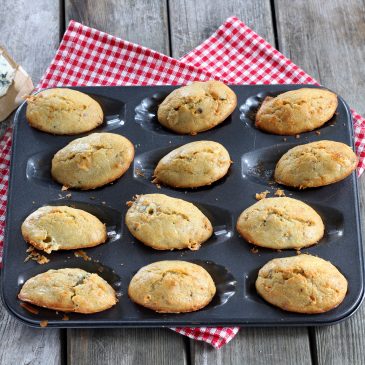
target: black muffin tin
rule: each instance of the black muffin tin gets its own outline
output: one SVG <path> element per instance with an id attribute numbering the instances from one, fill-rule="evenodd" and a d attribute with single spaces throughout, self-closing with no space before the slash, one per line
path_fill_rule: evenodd
<path id="1" fill-rule="evenodd" d="M 329 324 L 343 320 L 355 312 L 363 298 L 363 265 L 356 172 L 344 180 L 329 186 L 303 190 L 291 189 L 275 184 L 272 177 L 275 164 L 284 152 L 297 145 L 325 139 L 339 141 L 354 146 L 351 113 L 341 97 L 335 116 L 316 132 L 303 133 L 299 136 L 281 136 L 264 133 L 254 127 L 255 112 L 265 96 L 274 96 L 282 92 L 303 87 L 299 85 L 259 85 L 254 86 L 231 86 L 238 98 L 238 105 L 232 115 L 219 126 L 195 136 L 174 134 L 157 123 L 156 114 L 158 104 L 177 86 L 135 87 L 84 87 L 75 89 L 88 94 L 101 104 L 105 115 L 104 124 L 96 130 L 75 136 L 55 136 L 30 128 L 25 119 L 26 103 L 20 107 L 15 118 L 2 279 L 2 294 L 5 305 L 12 315 L 30 325 L 39 326 L 41 320 L 48 320 L 48 327 L 138 327 L 239 325 L 250 326 L 313 325 Z M 349 289 L 344 301 L 338 308 L 323 314 L 308 315 L 286 312 L 269 304 L 257 295 L 254 284 L 259 269 L 272 258 L 295 256 L 296 250 L 278 251 L 258 248 L 258 252 L 238 235 L 235 227 L 238 216 L 243 210 L 256 202 L 254 194 L 267 190 L 273 194 L 280 186 L 288 196 L 304 201 L 317 210 L 325 222 L 325 236 L 319 243 L 302 251 L 331 261 L 348 279 Z M 193 202 L 208 216 L 214 227 L 214 235 L 197 251 L 157 251 L 145 246 L 132 237 L 125 225 L 126 202 L 131 200 L 135 194 L 161 193 Z M 130 301 L 127 294 L 128 282 L 140 267 L 155 261 L 176 259 L 199 263 L 210 272 L 217 286 L 217 294 L 209 305 L 200 311 L 184 314 L 157 314 Z M 52 180 L 50 173 L 51 158 L 57 151 L 76 138 L 92 133 L 106 131 L 124 135 L 136 145 L 134 162 L 124 176 L 112 184 L 90 191 L 61 191 L 61 186 Z M 32 276 L 48 270 L 67 267 L 79 267 L 102 276 L 117 290 L 119 301 L 116 306 L 106 311 L 94 315 L 69 314 L 69 321 L 62 320 L 63 314 L 40 308 L 38 314 L 32 314 L 21 306 L 17 295 L 23 283 Z M 48 264 L 40 265 L 33 261 L 24 262 L 28 246 L 22 238 L 20 228 L 22 222 L 31 212 L 44 205 L 66 205 L 84 209 L 97 216 L 107 225 L 109 240 L 103 245 L 85 250 L 91 261 L 75 257 L 73 251 L 55 252 L 48 256 L 51 260 Z M 223 144 L 229 152 L 233 163 L 226 177 L 210 186 L 194 189 L 174 189 L 163 186 L 159 187 L 151 183 L 153 170 L 160 158 L 170 151 L 186 143 L 200 140 L 212 140 Z"/>

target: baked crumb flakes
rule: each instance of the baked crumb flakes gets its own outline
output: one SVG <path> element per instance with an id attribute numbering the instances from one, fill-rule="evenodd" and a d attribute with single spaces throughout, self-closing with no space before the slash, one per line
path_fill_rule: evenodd
<path id="1" fill-rule="evenodd" d="M 35 248 L 31 246 L 25 251 L 30 254 L 25 258 L 24 262 L 26 262 L 30 260 L 36 261 L 37 263 L 42 265 L 48 263 L 50 260 L 45 256 L 39 253 Z"/>
<path id="2" fill-rule="evenodd" d="M 269 194 L 271 193 L 267 190 L 265 191 L 260 193 L 256 193 L 255 196 L 256 200 L 261 200 L 266 198 L 268 194 Z"/>
<path id="3" fill-rule="evenodd" d="M 70 188 L 68 187 L 64 185 L 63 185 L 61 189 L 61 191 L 66 191 Z"/>
<path id="4" fill-rule="evenodd" d="M 253 247 L 250 249 L 251 253 L 256 254 L 259 252 L 258 248 L 257 247 Z"/>
<path id="5" fill-rule="evenodd" d="M 284 197 L 286 196 L 284 190 L 283 190 L 279 188 L 275 191 L 274 195 L 278 197 Z"/>
<path id="6" fill-rule="evenodd" d="M 41 321 L 40 322 L 40 327 L 44 328 L 48 326 L 48 321 L 47 320 L 43 320 Z"/>
<path id="7" fill-rule="evenodd" d="M 74 251 L 74 256 L 76 257 L 80 257 L 84 259 L 84 261 L 91 261 L 91 257 L 88 256 L 84 250 L 76 250 L 78 251 Z"/>
<path id="8" fill-rule="evenodd" d="M 299 139 L 300 138 L 300 134 L 298 134 L 294 136 L 296 137 L 294 138 Z"/>
<path id="9" fill-rule="evenodd" d="M 27 303 L 21 302 L 20 305 L 22 307 L 28 311 L 33 314 L 39 314 L 39 310 L 36 308 L 35 308 Z"/>
<path id="10" fill-rule="evenodd" d="M 320 131 L 315 131 L 315 134 L 319 136 L 321 133 Z"/>
<path id="11" fill-rule="evenodd" d="M 63 314 L 62 320 L 64 321 L 68 321 L 69 320 L 69 316 L 65 314 Z"/>
<path id="12" fill-rule="evenodd" d="M 287 138 L 283 138 L 283 141 L 286 142 L 287 140 Z"/>

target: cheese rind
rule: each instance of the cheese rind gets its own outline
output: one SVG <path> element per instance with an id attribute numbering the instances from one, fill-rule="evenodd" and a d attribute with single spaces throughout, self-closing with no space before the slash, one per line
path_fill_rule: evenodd
<path id="1" fill-rule="evenodd" d="M 13 82 L 13 81 L 15 77 L 16 70 L 11 66 L 4 56 L 0 55 L 0 97 L 5 96 L 8 91 L 9 88 Z"/>

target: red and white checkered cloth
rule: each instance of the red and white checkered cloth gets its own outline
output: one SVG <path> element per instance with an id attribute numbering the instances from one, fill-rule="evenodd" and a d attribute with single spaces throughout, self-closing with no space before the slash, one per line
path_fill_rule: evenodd
<path id="1" fill-rule="evenodd" d="M 315 80 L 286 58 L 263 39 L 235 17 L 231 17 L 205 42 L 179 60 L 174 59 L 154 51 L 71 21 L 65 33 L 55 57 L 38 86 L 40 88 L 63 86 L 126 85 L 147 85 L 184 84 L 196 80 L 217 79 L 229 84 L 287 84 L 316 84 Z M 2 252 L 2 244 L 5 221 L 6 197 L 9 169 L 11 138 L 10 128 L 0 142 L 0 257 Z M 174 328 L 174 330 L 191 338 L 205 341 L 218 348 L 229 342 L 237 333 L 240 328 L 207 328 Z M 358 169 L 359 176 L 365 169 L 365 119 L 353 111 L 357 153 L 360 158 Z"/>

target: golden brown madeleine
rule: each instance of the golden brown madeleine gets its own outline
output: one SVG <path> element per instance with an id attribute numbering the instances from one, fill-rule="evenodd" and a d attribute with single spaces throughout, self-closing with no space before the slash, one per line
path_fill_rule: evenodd
<path id="1" fill-rule="evenodd" d="M 261 200 L 244 210 L 239 217 L 237 223 L 237 229 L 240 234 L 245 240 L 258 246 L 275 249 L 298 249 L 312 245 L 316 243 L 323 237 L 324 231 L 324 225 L 322 220 L 315 210 L 308 205 L 298 200 L 287 197 L 280 197 L 276 198 L 267 198 Z"/>
<path id="2" fill-rule="evenodd" d="M 282 135 L 292 135 L 313 130 L 321 126 L 332 118 L 337 108 L 338 104 L 337 95 L 327 90 L 315 88 L 303 88 L 286 92 L 273 98 L 267 97 L 262 104 L 256 115 L 256 121 L 255 125 L 260 129 L 270 133 Z"/>
<path id="3" fill-rule="evenodd" d="M 65 312 L 73 312 L 89 314 L 106 310 L 115 305 L 117 302 L 116 294 L 113 288 L 103 279 L 98 275 L 94 273 L 89 273 L 81 269 L 75 268 L 64 268 L 66 269 L 51 270 L 32 277 L 25 282 L 18 296 L 20 300 L 42 307 Z"/>
<path id="4" fill-rule="evenodd" d="M 26 218 L 21 227 L 23 238 L 29 243 L 38 249 L 43 250 L 48 253 L 59 250 L 80 249 L 95 246 L 105 242 L 107 238 L 107 234 L 105 226 L 98 218 L 87 212 L 80 209 L 77 209 L 66 206 L 44 206 L 32 213 Z"/>
<path id="5" fill-rule="evenodd" d="M 128 228 L 132 235 L 146 245 L 158 250 L 168 250 L 188 248 L 192 250 L 198 250 L 201 244 L 207 240 L 212 235 L 213 229 L 209 219 L 193 204 L 183 200 L 170 197 L 163 194 L 146 194 L 137 196 L 134 202 L 129 202 L 130 207 L 126 215 L 125 221 Z"/>
<path id="6" fill-rule="evenodd" d="M 268 302 L 284 310 L 293 312 L 311 314 L 326 312 L 338 306 L 344 299 L 347 292 L 348 283 L 346 279 L 333 264 L 318 257 L 305 254 L 290 257 L 274 259 L 265 264 L 260 270 L 256 282 L 256 288 L 259 294 Z"/>
<path id="7" fill-rule="evenodd" d="M 233 111 L 237 104 L 237 98 L 234 92 L 222 82 L 213 80 L 204 82 L 194 82 L 189 85 L 181 87 L 171 92 L 159 106 L 157 115 L 160 123 L 167 128 L 181 134 L 190 134 L 194 135 L 200 132 L 208 130 L 223 122 Z"/>
<path id="8" fill-rule="evenodd" d="M 154 174 L 155 180 L 152 182 L 165 184 L 177 188 L 194 188 L 209 185 L 226 175 L 231 163 L 230 157 L 228 151 L 219 143 L 211 141 L 198 141 L 186 144 L 172 151 L 162 158 L 155 169 Z"/>
<path id="9" fill-rule="evenodd" d="M 35 95 L 29 96 L 27 100 L 26 118 L 31 126 L 42 131 L 54 134 L 63 135 L 71 135 L 86 132 L 91 130 L 102 124 L 103 120 L 103 112 L 99 104 L 93 99 L 86 94 L 75 90 L 64 88 L 55 88 L 42 91 Z"/>
<path id="10" fill-rule="evenodd" d="M 210 303 L 216 292 L 216 288 L 213 280 L 207 271 L 199 265 L 183 261 L 159 261 L 148 265 L 140 269 L 133 277 L 129 285 L 128 294 L 132 301 L 145 307 L 161 313 L 175 313 L 190 312 L 198 310 Z"/>
<path id="11" fill-rule="evenodd" d="M 111 133 L 94 133 L 84 137 L 76 139 L 55 154 L 52 160 L 52 177 L 58 182 L 64 186 L 83 190 L 94 189 L 112 182 L 120 177 L 126 172 L 134 158 L 134 146 L 128 139 L 120 135 Z"/>
<path id="12" fill-rule="evenodd" d="M 356 169 L 358 161 L 357 157 L 350 147 L 343 143 L 333 141 L 323 140 L 319 141 L 297 146 L 289 150 L 281 157 L 276 166 L 274 176 L 276 182 L 284 185 L 296 187 L 300 189 L 328 185 L 344 179 L 352 173 Z"/>

